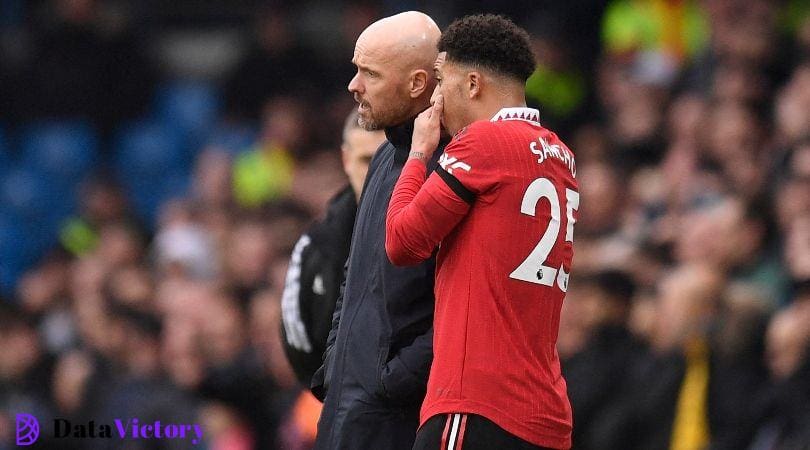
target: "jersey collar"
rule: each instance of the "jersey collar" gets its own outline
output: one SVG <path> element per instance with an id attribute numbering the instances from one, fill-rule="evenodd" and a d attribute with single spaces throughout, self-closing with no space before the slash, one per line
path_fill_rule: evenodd
<path id="1" fill-rule="evenodd" d="M 525 107 L 511 107 L 507 108 L 503 108 L 490 119 L 493 122 L 504 120 L 522 120 L 532 122 L 539 123 L 539 112 L 537 109 Z"/>

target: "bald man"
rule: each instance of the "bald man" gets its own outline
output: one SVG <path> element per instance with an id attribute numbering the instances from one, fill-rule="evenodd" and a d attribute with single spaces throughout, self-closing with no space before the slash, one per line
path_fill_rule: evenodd
<path id="1" fill-rule="evenodd" d="M 360 199 L 346 271 L 344 290 L 338 300 L 323 365 L 313 377 L 312 391 L 325 402 L 318 428 L 316 449 L 411 449 L 417 428 L 419 407 L 424 397 L 432 355 L 433 286 L 435 262 L 432 258 L 419 265 L 405 268 L 393 267 L 385 253 L 385 216 L 391 193 L 410 151 L 414 118 L 429 105 L 435 82 L 432 74 L 440 31 L 431 18 L 419 12 L 407 12 L 380 20 L 369 26 L 358 38 L 352 61 L 358 71 L 347 86 L 358 104 L 359 125 L 367 130 L 385 130 L 386 139 L 371 162 Z M 435 167 L 438 154 L 428 165 L 429 170 Z"/>

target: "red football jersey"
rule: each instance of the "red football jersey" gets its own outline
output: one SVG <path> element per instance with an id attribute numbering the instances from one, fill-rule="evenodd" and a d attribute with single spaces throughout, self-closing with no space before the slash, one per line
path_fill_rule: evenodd
<path id="1" fill-rule="evenodd" d="M 434 356 L 421 415 L 421 423 L 440 413 L 472 413 L 484 416 L 511 433 L 536 445 L 555 448 L 571 447 L 572 414 L 556 348 L 560 311 L 567 288 L 572 259 L 573 227 L 577 217 L 579 201 L 574 155 L 557 136 L 537 123 L 538 110 L 526 108 L 504 108 L 490 121 L 477 121 L 458 133 L 446 148 L 438 169 L 425 181 L 425 166 L 418 160 L 409 160 L 395 189 L 388 212 L 386 250 L 394 263 L 409 264 L 428 257 L 440 241 L 436 272 L 434 330 Z"/>

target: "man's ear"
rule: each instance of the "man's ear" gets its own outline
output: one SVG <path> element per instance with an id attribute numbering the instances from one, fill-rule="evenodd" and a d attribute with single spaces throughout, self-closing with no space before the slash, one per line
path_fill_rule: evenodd
<path id="1" fill-rule="evenodd" d="M 421 69 L 417 69 L 411 73 L 409 89 L 409 93 L 412 98 L 416 98 L 421 96 L 428 88 L 428 81 L 429 79 L 427 71 Z"/>
<path id="2" fill-rule="evenodd" d="M 473 99 L 481 95 L 482 75 L 476 71 L 472 71 L 467 74 L 468 80 L 468 95 L 469 99 Z"/>

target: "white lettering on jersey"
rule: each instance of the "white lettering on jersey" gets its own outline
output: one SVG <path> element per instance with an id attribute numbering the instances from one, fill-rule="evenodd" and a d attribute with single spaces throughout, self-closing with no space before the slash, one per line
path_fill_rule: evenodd
<path id="1" fill-rule="evenodd" d="M 570 171 L 573 177 L 576 178 L 576 166 L 574 157 L 567 149 L 556 144 L 549 144 L 544 138 L 540 137 L 536 141 L 532 141 L 529 145 L 529 148 L 532 153 L 538 156 L 537 163 L 542 163 L 550 157 L 553 157 L 562 161 Z M 540 149 L 536 148 L 539 141 L 541 147 Z"/>

